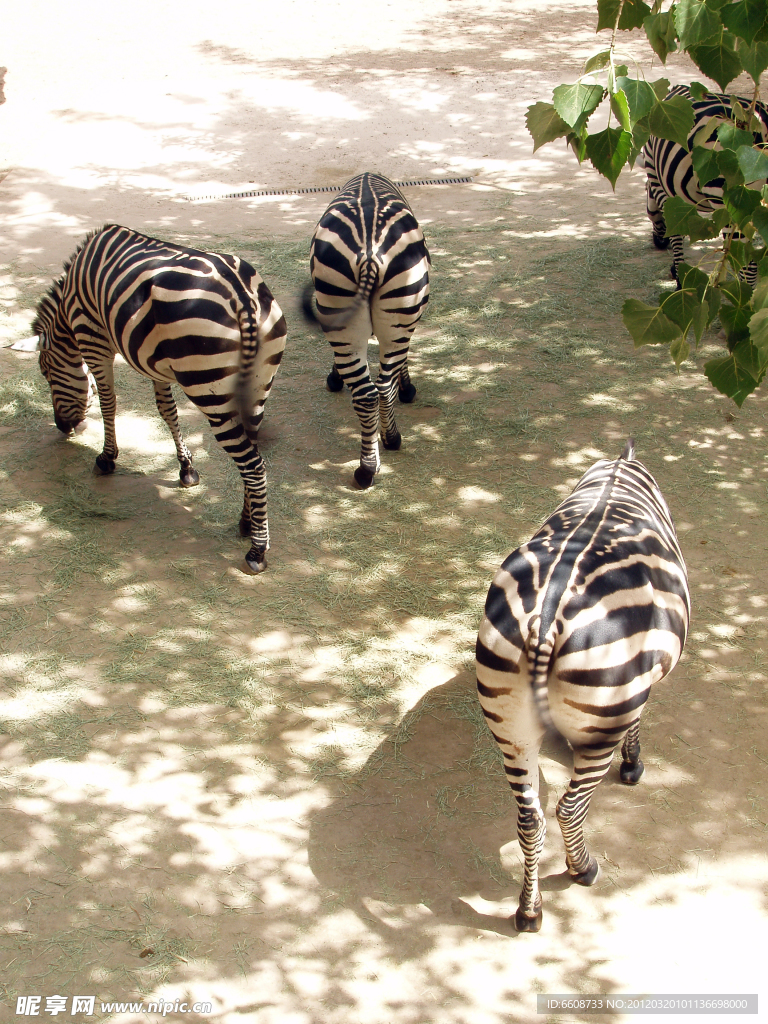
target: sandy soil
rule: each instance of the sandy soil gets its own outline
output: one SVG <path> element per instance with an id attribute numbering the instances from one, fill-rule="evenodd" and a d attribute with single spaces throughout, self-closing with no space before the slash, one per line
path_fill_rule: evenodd
<path id="1" fill-rule="evenodd" d="M 151 4 L 66 6 L 33 0 L 5 16 L 0 63 L 8 67 L 0 116 L 0 336 L 8 342 L 27 335 L 35 302 L 85 232 L 107 220 L 249 257 L 266 276 L 289 317 L 289 350 L 266 415 L 273 547 L 270 572 L 253 581 L 235 572 L 237 482 L 191 408 L 181 416 L 204 476 L 202 488 L 180 493 L 170 444 L 142 382 L 119 371 L 121 470 L 107 481 L 89 473 L 101 428 L 96 409 L 75 442 L 57 437 L 32 355 L 0 350 L 7 415 L 0 433 L 3 552 L 3 752 L 0 1015 L 12 1019 L 18 995 L 97 995 L 95 1017 L 134 1021 L 147 1014 L 99 1010 L 100 1001 L 211 1000 L 211 1012 L 169 1017 L 274 1024 L 537 1021 L 535 993 L 766 993 L 761 963 L 768 938 L 766 818 L 766 396 L 749 399 L 741 414 L 714 395 L 692 365 L 677 379 L 657 353 L 632 354 L 615 309 L 636 280 L 664 279 L 664 259 L 650 250 L 641 175 L 623 177 L 616 193 L 556 146 L 532 155 L 524 109 L 576 75 L 596 46 L 591 2 L 396 0 L 363 7 L 352 0 Z M 593 891 L 568 886 L 553 810 L 568 754 L 554 745 L 542 757 L 542 787 L 551 824 L 543 863 L 545 924 L 539 936 L 516 936 L 510 923 L 521 876 L 511 800 L 476 711 L 470 660 L 483 597 L 498 560 L 527 535 L 595 457 L 615 454 L 631 431 L 673 506 L 691 573 L 695 622 L 685 659 L 646 712 L 646 779 L 629 793 L 612 774 L 595 799 L 589 834 L 604 874 Z M 328 354 L 296 317 L 303 254 L 327 196 L 188 202 L 183 196 L 338 184 L 365 167 L 399 178 L 473 174 L 473 186 L 411 188 L 408 194 L 435 255 L 435 315 L 417 335 L 418 401 L 399 413 L 406 444 L 368 496 L 349 489 L 357 433 L 345 400 L 321 389 Z M 463 349 L 440 348 L 451 325 L 464 332 Z M 670 58 L 667 77 L 682 81 L 689 69 Z M 484 327 L 492 303 L 502 326 Z"/>

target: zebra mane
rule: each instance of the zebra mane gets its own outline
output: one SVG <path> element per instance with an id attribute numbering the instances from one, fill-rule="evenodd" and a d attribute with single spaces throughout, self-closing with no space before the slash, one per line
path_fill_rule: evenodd
<path id="1" fill-rule="evenodd" d="M 39 335 L 43 327 L 42 317 L 46 311 L 53 312 L 61 300 L 65 280 L 72 263 L 92 238 L 106 229 L 119 226 L 110 223 L 90 231 L 78 245 L 70 257 L 64 262 L 62 274 L 54 280 L 50 287 L 41 297 L 36 307 L 36 314 L 31 326 L 32 333 Z"/>

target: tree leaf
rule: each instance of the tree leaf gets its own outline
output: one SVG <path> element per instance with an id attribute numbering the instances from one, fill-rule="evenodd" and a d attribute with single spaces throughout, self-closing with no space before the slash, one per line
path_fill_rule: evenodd
<path id="1" fill-rule="evenodd" d="M 656 106 L 658 99 L 652 87 L 644 81 L 623 76 L 616 79 L 616 84 L 624 93 L 628 102 L 633 125 L 639 120 L 644 117 Z"/>
<path id="2" fill-rule="evenodd" d="M 701 0 L 679 0 L 674 9 L 674 21 L 681 47 L 685 50 L 697 44 L 702 43 L 721 31 L 721 25 L 720 18 Z"/>
<path id="3" fill-rule="evenodd" d="M 720 11 L 720 17 L 724 26 L 751 46 L 756 34 L 765 22 L 768 15 L 768 9 L 764 0 L 740 0 L 740 2 L 725 5 Z"/>
<path id="4" fill-rule="evenodd" d="M 692 324 L 697 346 L 700 342 L 704 331 L 709 320 L 709 314 L 708 307 L 700 303 L 694 313 Z"/>
<path id="5" fill-rule="evenodd" d="M 664 315 L 682 330 L 683 335 L 686 335 L 691 325 L 697 310 L 702 308 L 694 289 L 678 289 L 667 296 L 660 307 Z"/>
<path id="6" fill-rule="evenodd" d="M 691 152 L 691 156 L 694 169 L 698 178 L 699 183 L 702 187 L 719 179 L 719 170 L 716 152 L 710 149 L 702 146 L 693 145 Z"/>
<path id="7" fill-rule="evenodd" d="M 669 344 L 681 335 L 680 328 L 664 315 L 659 307 L 652 307 L 636 299 L 627 299 L 622 306 L 622 319 L 633 340 L 636 348 L 648 344 Z"/>
<path id="8" fill-rule="evenodd" d="M 678 266 L 678 280 L 682 289 L 687 290 L 693 290 L 699 302 L 703 300 L 709 279 L 707 274 L 702 271 L 698 268 L 683 262 Z"/>
<path id="9" fill-rule="evenodd" d="M 609 63 L 611 50 L 603 50 L 589 58 L 585 65 L 585 74 L 588 74 L 593 71 L 604 69 Z"/>
<path id="10" fill-rule="evenodd" d="M 731 399 L 740 407 L 751 392 L 755 390 L 759 382 L 744 370 L 739 367 L 733 355 L 729 355 L 716 358 L 705 363 L 704 370 L 706 376 L 717 390 Z"/>
<path id="11" fill-rule="evenodd" d="M 719 141 L 724 150 L 736 151 L 740 148 L 746 146 L 751 147 L 754 143 L 754 139 L 751 132 L 738 128 L 733 122 L 725 122 L 718 127 L 717 132 L 718 141 Z"/>
<path id="12" fill-rule="evenodd" d="M 534 141 L 534 152 L 543 145 L 565 135 L 570 131 L 570 127 L 557 113 L 553 105 L 548 103 L 538 102 L 527 108 L 526 119 L 526 126 Z"/>
<path id="13" fill-rule="evenodd" d="M 752 78 L 755 84 L 759 83 L 761 74 L 768 68 L 768 42 L 754 42 L 750 47 L 741 39 L 738 44 L 738 56 L 744 69 Z"/>
<path id="14" fill-rule="evenodd" d="M 748 337 L 739 342 L 733 349 L 732 353 L 738 366 L 752 377 L 759 381 L 766 370 L 766 366 L 761 360 L 761 355 L 758 349 Z"/>
<path id="15" fill-rule="evenodd" d="M 670 84 L 669 80 L 662 78 L 648 83 L 654 91 L 659 101 L 663 100 L 666 96 L 669 90 Z"/>
<path id="16" fill-rule="evenodd" d="M 618 25 L 618 29 L 629 31 L 642 26 L 645 18 L 651 15 L 651 10 L 649 6 L 641 0 L 624 0 L 624 3 Z"/>
<path id="17" fill-rule="evenodd" d="M 677 48 L 674 19 L 670 11 L 652 14 L 644 20 L 643 24 L 649 43 L 664 64 L 669 53 L 674 52 Z"/>
<path id="18" fill-rule="evenodd" d="M 635 123 L 632 133 L 632 145 L 628 159 L 629 167 L 633 167 L 637 158 L 650 137 L 650 132 L 647 122 L 647 118 L 643 118 Z"/>
<path id="19" fill-rule="evenodd" d="M 671 343 L 670 352 L 675 364 L 675 366 L 678 371 L 681 364 L 688 356 L 690 352 L 690 346 L 684 336 Z"/>
<path id="20" fill-rule="evenodd" d="M 601 102 L 605 91 L 601 85 L 577 84 L 571 85 L 562 85 L 555 88 L 553 94 L 553 104 L 556 111 L 567 124 L 577 132 L 583 127 L 591 114 Z"/>
<path id="21" fill-rule="evenodd" d="M 698 82 L 691 82 L 690 87 L 691 93 L 695 101 L 703 101 L 709 92 L 707 87 Z"/>
<path id="22" fill-rule="evenodd" d="M 730 215 L 733 222 L 740 228 L 750 221 L 755 210 L 761 204 L 761 196 L 759 191 L 750 189 L 743 185 L 739 185 L 725 189 L 723 193 L 723 202 Z"/>
<path id="23" fill-rule="evenodd" d="M 750 320 L 749 327 L 750 340 L 756 349 L 758 354 L 758 361 L 760 366 L 764 371 L 768 363 L 768 308 L 762 308 L 753 314 Z"/>
<path id="24" fill-rule="evenodd" d="M 768 308 L 768 278 L 762 278 L 754 289 L 752 297 L 752 306 L 755 312 L 764 308 Z"/>
<path id="25" fill-rule="evenodd" d="M 623 167 L 627 161 L 632 147 L 632 135 L 628 132 L 621 129 L 614 129 L 609 127 L 602 132 L 589 135 L 586 140 L 586 153 L 595 168 L 609 180 L 614 188 L 617 179 Z"/>
<path id="26" fill-rule="evenodd" d="M 708 77 L 716 81 L 722 90 L 742 72 L 742 66 L 740 60 L 729 40 L 733 39 L 732 35 L 724 33 L 721 38 L 711 44 L 704 44 L 688 47 L 688 54 L 702 72 Z"/>
<path id="27" fill-rule="evenodd" d="M 753 292 L 751 287 L 744 282 L 738 279 L 731 279 L 721 283 L 720 288 L 721 292 L 737 307 L 745 307 L 749 305 L 751 301 Z"/>
<path id="28" fill-rule="evenodd" d="M 749 306 L 732 306 L 728 304 L 722 304 L 719 311 L 719 317 L 725 333 L 729 351 L 740 341 L 749 336 L 749 324 L 751 312 Z"/>
<path id="29" fill-rule="evenodd" d="M 753 211 L 752 222 L 764 240 L 768 242 L 768 208 L 762 206 Z"/>
<path id="30" fill-rule="evenodd" d="M 738 162 L 746 183 L 756 182 L 768 176 L 768 153 L 750 145 L 741 147 L 736 152 Z"/>
<path id="31" fill-rule="evenodd" d="M 699 230 L 699 222 L 708 223 L 699 214 L 694 206 L 679 196 L 673 196 L 666 200 L 663 211 L 666 228 L 666 236 L 671 237 L 675 235 L 690 235 L 692 229 L 696 234 Z M 713 235 L 706 236 L 702 237 L 713 237 Z"/>
<path id="32" fill-rule="evenodd" d="M 604 29 L 614 29 L 619 11 L 621 0 L 597 0 L 598 14 L 598 22 L 596 32 L 599 32 Z"/>
<path id="33" fill-rule="evenodd" d="M 688 136 L 694 124 L 694 114 L 691 102 L 682 96 L 672 96 L 657 104 L 648 115 L 649 128 L 652 134 L 658 137 L 676 142 L 687 149 L 688 143 Z"/>
<path id="34" fill-rule="evenodd" d="M 734 151 L 730 150 L 723 150 L 716 153 L 718 166 L 720 173 L 728 187 L 733 187 L 744 184 L 744 177 L 737 157 Z"/>
<path id="35" fill-rule="evenodd" d="M 610 102 L 611 108 L 619 124 L 624 131 L 631 133 L 632 125 L 629 105 L 625 93 L 620 89 L 610 96 Z"/>

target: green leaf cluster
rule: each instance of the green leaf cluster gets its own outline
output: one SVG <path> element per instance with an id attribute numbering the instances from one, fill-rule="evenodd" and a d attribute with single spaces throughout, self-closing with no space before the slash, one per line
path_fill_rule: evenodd
<path id="1" fill-rule="evenodd" d="M 690 335 L 697 347 L 705 330 L 718 315 L 726 337 L 727 354 L 706 361 L 703 371 L 714 386 L 741 406 L 746 397 L 760 385 L 768 370 L 768 274 L 760 278 L 754 291 L 745 281 L 735 278 L 713 286 L 708 275 L 696 267 L 683 263 L 679 269 L 679 289 L 660 295 L 658 306 L 651 306 L 636 299 L 626 299 L 622 309 L 622 318 L 637 347 L 649 344 L 664 344 L 669 346 L 672 358 L 677 368 L 690 355 Z M 750 255 L 759 257 L 762 265 L 765 255 L 755 251 Z"/>
<path id="2" fill-rule="evenodd" d="M 597 32 L 610 32 L 610 42 L 589 58 L 579 81 L 554 88 L 552 103 L 539 102 L 528 108 L 526 123 L 536 149 L 562 137 L 581 161 L 587 159 L 614 187 L 623 168 L 632 166 L 651 136 L 674 142 L 690 150 L 701 198 L 698 207 L 679 197 L 669 197 L 664 207 L 667 236 L 688 236 L 693 242 L 722 236 L 722 244 L 702 258 L 700 266 L 681 265 L 677 291 L 663 293 L 655 307 L 631 298 L 626 301 L 621 314 L 636 346 L 666 343 L 678 368 L 717 316 L 725 334 L 727 354 L 707 362 L 703 369 L 713 385 L 740 405 L 765 377 L 768 363 L 768 225 L 768 147 L 757 141 L 765 128 L 754 112 L 762 75 L 768 68 L 768 0 L 605 0 L 597 0 Z M 754 98 L 727 97 L 719 110 L 693 133 L 695 118 L 692 102 L 685 96 L 668 96 L 669 80 L 647 81 L 639 72 L 633 75 L 615 57 L 624 32 L 643 30 L 652 50 L 664 64 L 670 52 L 684 51 L 702 72 L 723 90 L 744 71 L 755 83 Z M 757 264 L 760 281 L 754 291 L 741 278 L 750 264 Z M 702 101 L 712 88 L 693 81 L 689 90 L 694 101 Z"/>

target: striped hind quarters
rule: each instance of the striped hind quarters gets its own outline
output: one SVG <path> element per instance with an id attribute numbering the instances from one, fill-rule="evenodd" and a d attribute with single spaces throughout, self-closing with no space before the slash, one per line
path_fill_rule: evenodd
<path id="1" fill-rule="evenodd" d="M 690 602 L 686 568 L 667 505 L 653 477 L 635 457 L 631 438 L 621 457 L 612 461 L 602 460 L 594 464 L 534 536 L 506 559 L 490 585 L 476 647 L 478 695 L 487 723 L 503 755 L 505 772 L 518 805 L 517 832 L 524 859 L 524 879 L 515 921 L 519 931 L 539 931 L 543 915 L 537 870 L 545 838 L 545 821 L 538 795 L 538 754 L 546 729 L 555 729 L 569 742 L 574 756 L 571 779 L 555 810 L 564 840 L 568 873 L 576 883 L 593 885 L 600 869 L 584 843 L 583 826 L 594 790 L 609 769 L 615 749 L 621 744 L 620 778 L 627 784 L 637 783 L 644 769 L 640 759 L 639 720 L 651 688 L 674 668 L 682 652 L 689 624 Z"/>
<path id="2" fill-rule="evenodd" d="M 370 488 L 380 467 L 379 438 L 386 449 L 397 450 L 402 444 L 394 413 L 395 394 L 403 402 L 411 402 L 417 392 L 409 377 L 408 360 L 411 337 L 428 301 L 430 260 L 424 237 L 411 208 L 396 185 L 382 175 L 367 172 L 350 179 L 326 209 L 315 230 L 311 244 L 310 269 L 314 287 L 315 305 L 305 291 L 302 307 L 307 317 L 318 321 L 333 351 L 333 366 L 325 382 L 331 391 L 341 391 L 347 384 L 361 428 L 361 460 L 353 475 L 356 487 Z M 368 360 L 368 342 L 374 337 L 379 343 L 379 373 L 372 382 Z"/>

